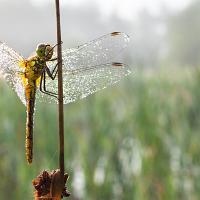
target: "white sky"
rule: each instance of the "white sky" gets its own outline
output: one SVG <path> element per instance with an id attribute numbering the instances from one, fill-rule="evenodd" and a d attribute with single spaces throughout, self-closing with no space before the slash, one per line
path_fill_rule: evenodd
<path id="1" fill-rule="evenodd" d="M 157 13 L 158 15 L 161 10 L 160 9 L 164 4 L 168 9 L 176 11 L 177 10 L 182 9 L 189 4 L 192 0 L 61 0 L 61 3 L 70 6 L 74 6 L 74 7 L 78 6 L 82 6 L 89 5 L 89 3 L 97 4 L 102 15 L 107 16 L 111 15 L 114 12 L 121 18 L 128 20 L 132 20 L 133 18 L 137 16 L 138 11 L 144 8 L 148 9 L 151 13 L 156 15 Z M 37 6 L 41 6 L 47 3 L 53 2 L 54 4 L 54 1 L 50 0 L 30 0 L 33 4 Z"/>

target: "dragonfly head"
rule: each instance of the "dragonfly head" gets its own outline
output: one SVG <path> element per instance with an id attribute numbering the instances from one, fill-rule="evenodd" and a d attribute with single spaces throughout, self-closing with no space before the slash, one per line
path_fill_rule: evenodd
<path id="1" fill-rule="evenodd" d="M 47 44 L 39 44 L 36 49 L 36 52 L 39 57 L 44 59 L 49 60 L 52 58 L 53 54 L 53 47 L 51 45 Z"/>

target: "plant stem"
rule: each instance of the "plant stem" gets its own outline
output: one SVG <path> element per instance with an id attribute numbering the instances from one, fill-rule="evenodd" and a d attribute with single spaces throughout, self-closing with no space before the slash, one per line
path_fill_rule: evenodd
<path id="1" fill-rule="evenodd" d="M 63 86 L 62 67 L 62 53 L 61 38 L 61 34 L 60 15 L 60 5 L 59 0 L 55 0 L 56 7 L 56 11 L 57 29 L 57 42 L 58 46 L 57 50 L 58 66 L 58 97 L 59 101 L 58 105 L 59 117 L 59 145 L 60 149 L 59 156 L 59 162 L 61 178 L 63 181 L 64 184 L 64 121 L 63 102 Z"/>

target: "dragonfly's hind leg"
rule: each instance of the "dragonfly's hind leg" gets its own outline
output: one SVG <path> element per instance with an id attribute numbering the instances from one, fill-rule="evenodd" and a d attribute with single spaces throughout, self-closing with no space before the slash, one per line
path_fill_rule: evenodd
<path id="1" fill-rule="evenodd" d="M 40 83 L 40 91 L 43 93 L 53 97 L 57 99 L 58 99 L 58 95 L 57 94 L 46 90 L 46 74 L 44 71 L 41 76 Z"/>

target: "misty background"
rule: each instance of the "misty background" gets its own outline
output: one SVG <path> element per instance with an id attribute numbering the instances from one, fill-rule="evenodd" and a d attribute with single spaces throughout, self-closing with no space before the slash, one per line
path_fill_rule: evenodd
<path id="1" fill-rule="evenodd" d="M 198 200 L 200 195 L 200 145 L 199 141 L 200 125 L 200 93 L 199 89 L 200 81 L 200 0 L 151 0 L 75 0 L 71 1 L 61 0 L 61 14 L 63 49 L 72 48 L 111 32 L 118 31 L 127 33 L 130 37 L 130 43 L 128 47 L 123 53 L 123 61 L 133 69 L 133 73 L 115 86 L 99 92 L 85 99 L 65 106 L 65 144 L 66 170 L 70 176 L 67 186 L 72 194 L 70 198 L 74 200 L 97 200 L 102 199 L 111 200 Z M 44 169 L 56 169 L 58 161 L 57 109 L 55 105 L 37 104 L 34 131 L 34 161 L 30 167 L 26 164 L 24 147 L 26 112 L 24 107 L 17 96 L 1 77 L 0 82 L 0 173 L 1 177 L 0 188 L 0 199 L 33 199 L 32 179 Z M 40 42 L 56 43 L 56 32 L 55 9 L 53 0 L 0 0 L 0 41 L 4 42 L 25 57 L 29 56 Z"/>
<path id="2" fill-rule="evenodd" d="M 125 1 L 111 1 L 111 3 L 104 1 L 100 4 L 96 1 L 86 0 L 88 1 L 79 0 L 71 3 L 65 0 L 61 1 L 62 9 L 61 13 L 62 31 L 62 35 L 64 44 L 64 48 L 74 47 L 113 31 L 122 31 L 126 33 L 130 36 L 131 40 L 128 50 L 126 52 L 126 63 L 133 63 L 135 67 L 154 67 L 166 64 L 171 65 L 177 64 L 182 66 L 185 65 L 199 65 L 199 42 L 200 44 L 199 35 L 199 1 L 149 1 L 133 1 L 129 0 Z M 27 58 L 34 50 L 37 44 L 43 42 L 50 42 L 55 44 L 55 13 L 53 5 L 54 1 L 39 1 L 35 0 L 29 1 L 25 0 L 15 1 L 16 0 L 9 1 L 1 0 L 0 12 L 1 14 L 0 22 L 1 26 L 0 36 L 0 40 L 7 43 L 11 47 L 15 49 Z M 125 8 L 121 7 L 122 13 L 119 6 L 128 4 Z"/>

